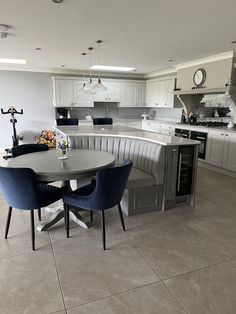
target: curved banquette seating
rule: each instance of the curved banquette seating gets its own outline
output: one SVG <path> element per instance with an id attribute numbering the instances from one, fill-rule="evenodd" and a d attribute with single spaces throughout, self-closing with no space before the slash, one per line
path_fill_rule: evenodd
<path id="1" fill-rule="evenodd" d="M 122 163 L 124 159 L 129 159 L 133 161 L 133 166 L 122 201 L 122 208 L 127 215 L 131 215 L 142 212 L 153 210 L 160 210 L 161 206 L 164 176 L 164 157 L 165 153 L 162 145 L 144 140 L 125 137 L 107 136 L 84 135 L 71 138 L 71 145 L 73 148 L 105 151 L 115 155 L 117 163 Z"/>

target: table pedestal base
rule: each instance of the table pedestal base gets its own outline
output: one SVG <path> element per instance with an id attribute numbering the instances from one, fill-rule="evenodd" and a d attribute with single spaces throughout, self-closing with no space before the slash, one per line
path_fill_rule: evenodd
<path id="1" fill-rule="evenodd" d="M 37 226 L 37 230 L 41 232 L 44 231 L 48 230 L 48 229 L 59 221 L 59 220 L 64 219 L 64 210 L 61 208 L 59 208 L 45 221 L 41 223 Z M 88 229 L 89 226 L 87 225 L 89 224 L 79 213 L 77 209 L 70 208 L 70 212 L 69 214 L 71 219 L 77 223 L 79 225 L 85 229 Z"/>

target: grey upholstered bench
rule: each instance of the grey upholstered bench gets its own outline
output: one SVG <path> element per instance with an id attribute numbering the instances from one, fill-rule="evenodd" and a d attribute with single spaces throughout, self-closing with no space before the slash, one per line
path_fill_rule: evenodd
<path id="1" fill-rule="evenodd" d="M 161 206 L 163 190 L 164 172 L 164 149 L 162 145 L 142 140 L 124 137 L 106 136 L 92 136 L 71 137 L 71 146 L 74 148 L 106 151 L 112 154 L 116 157 L 116 162 L 121 163 L 126 159 L 131 159 L 133 162 L 133 168 L 130 175 L 122 201 L 122 210 L 128 215 L 155 210 L 160 210 Z"/>

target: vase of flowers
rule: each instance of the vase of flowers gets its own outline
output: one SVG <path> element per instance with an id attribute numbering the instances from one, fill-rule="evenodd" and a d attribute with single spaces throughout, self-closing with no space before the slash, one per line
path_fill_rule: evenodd
<path id="1" fill-rule="evenodd" d="M 43 144 L 47 144 L 49 148 L 55 148 L 56 146 L 56 139 L 55 132 L 50 130 L 43 130 L 39 136 L 35 136 L 35 139 L 37 143 Z"/>
<path id="2" fill-rule="evenodd" d="M 63 160 L 68 159 L 68 155 L 69 143 L 67 141 L 63 140 L 64 141 L 58 142 L 58 159 Z"/>

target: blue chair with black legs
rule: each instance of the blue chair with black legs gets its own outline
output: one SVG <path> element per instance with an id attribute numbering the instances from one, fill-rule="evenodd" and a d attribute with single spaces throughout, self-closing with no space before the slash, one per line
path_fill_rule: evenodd
<path id="1" fill-rule="evenodd" d="M 37 183 L 35 173 L 32 169 L 28 168 L 16 168 L 0 167 L 0 190 L 9 206 L 8 214 L 5 232 L 5 239 L 7 239 L 10 223 L 12 212 L 12 207 L 21 210 L 26 210 L 30 211 L 31 221 L 32 249 L 35 250 L 35 239 L 34 216 L 34 210 L 43 207 L 47 206 L 61 199 L 63 192 L 67 192 L 67 188 L 60 188 L 49 185 L 42 183 Z"/>
<path id="2" fill-rule="evenodd" d="M 106 168 L 101 170 L 97 172 L 96 179 L 91 180 L 91 183 L 76 190 L 72 192 L 63 194 L 63 201 L 64 203 L 65 217 L 67 238 L 69 238 L 69 206 L 77 207 L 81 209 L 86 210 L 91 212 L 91 214 L 95 211 L 100 211 L 101 213 L 102 232 L 103 238 L 103 249 L 106 249 L 105 219 L 105 210 L 113 207 L 117 205 L 123 230 L 125 231 L 125 226 L 122 212 L 120 203 L 125 189 L 132 166 L 132 161 L 128 160 L 125 160 L 122 165 Z M 92 220 L 92 214 L 90 219 Z"/>
<path id="3" fill-rule="evenodd" d="M 49 149 L 48 145 L 44 144 L 39 144 L 34 143 L 30 144 L 24 144 L 12 147 L 11 151 L 12 155 L 13 158 L 18 157 L 18 156 L 27 154 L 37 152 L 44 151 L 48 151 Z M 39 208 L 38 211 L 38 218 L 40 222 L 41 220 L 41 208 Z"/>
<path id="4" fill-rule="evenodd" d="M 93 125 L 112 125 L 113 123 L 113 119 L 109 117 L 105 117 L 107 118 L 93 118 Z"/>
<path id="5" fill-rule="evenodd" d="M 79 120 L 76 118 L 57 118 L 56 120 L 57 126 L 70 125 L 77 125 L 79 124 Z"/>

